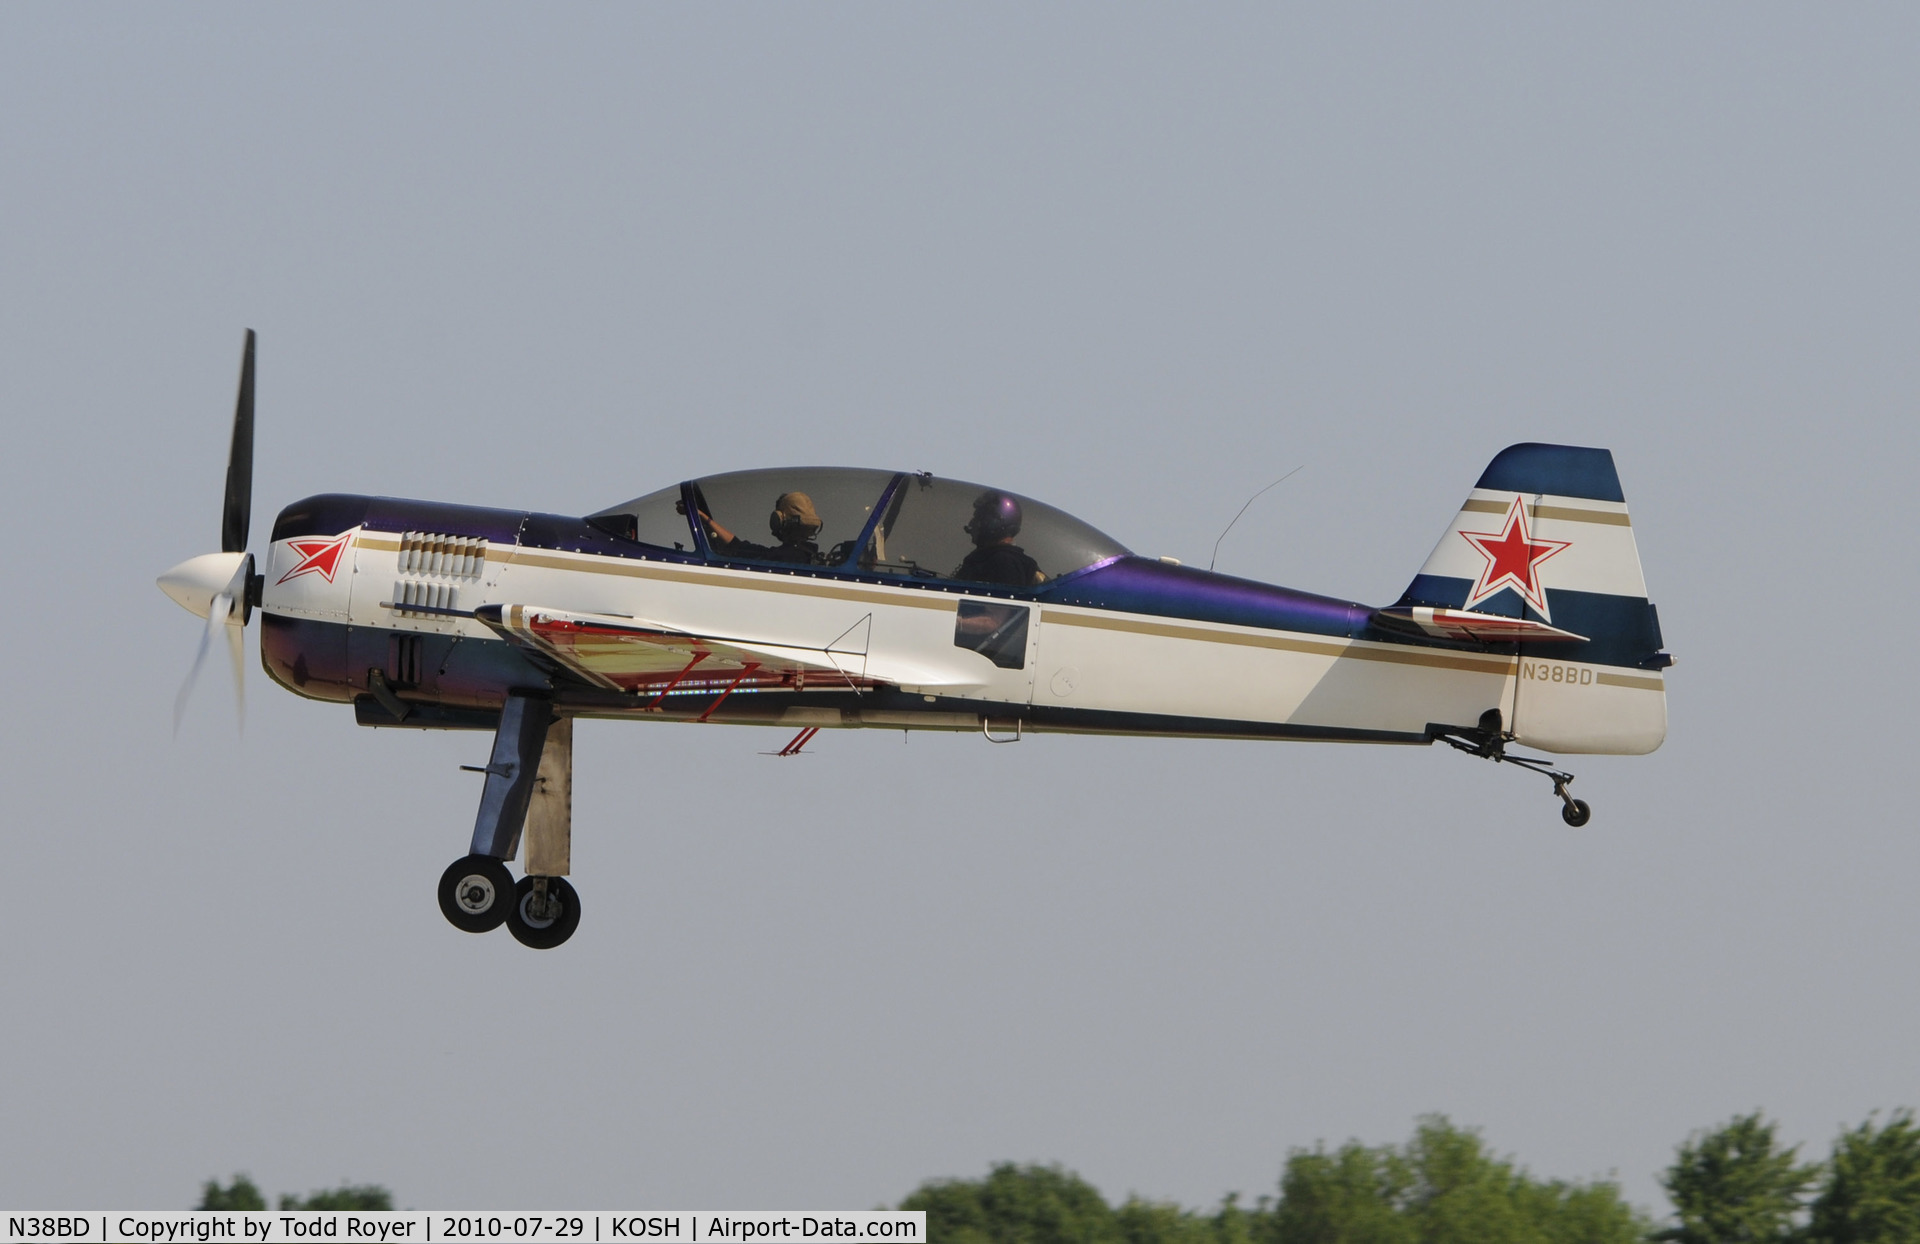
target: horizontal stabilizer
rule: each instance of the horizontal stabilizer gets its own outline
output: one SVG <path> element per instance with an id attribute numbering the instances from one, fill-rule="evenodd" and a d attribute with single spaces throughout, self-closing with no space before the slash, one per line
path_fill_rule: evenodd
<path id="1" fill-rule="evenodd" d="M 1383 624 L 1401 630 L 1415 630 L 1431 637 L 1486 643 L 1585 642 L 1587 637 L 1537 621 L 1442 607 L 1395 606 L 1376 610 L 1375 618 Z"/>

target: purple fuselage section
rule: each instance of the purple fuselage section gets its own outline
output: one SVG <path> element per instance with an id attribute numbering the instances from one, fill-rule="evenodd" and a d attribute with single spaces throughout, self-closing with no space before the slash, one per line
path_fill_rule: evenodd
<path id="1" fill-rule="evenodd" d="M 1221 624 L 1353 638 L 1368 630 L 1372 607 L 1263 583 L 1137 557 L 1125 557 L 1043 587 L 1034 594 L 1041 602 Z"/>

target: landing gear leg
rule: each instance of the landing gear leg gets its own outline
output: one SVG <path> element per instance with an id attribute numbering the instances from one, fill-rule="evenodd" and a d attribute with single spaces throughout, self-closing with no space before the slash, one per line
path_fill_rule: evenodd
<path id="1" fill-rule="evenodd" d="M 528 875 L 516 886 L 514 903 L 506 918 L 508 930 L 521 944 L 538 949 L 554 948 L 569 939 L 578 924 L 580 913 L 579 897 L 566 879 L 570 867 L 572 718 L 563 716 L 550 727 L 541 755 L 527 819 L 525 867 Z"/>
<path id="2" fill-rule="evenodd" d="M 439 885 L 441 911 L 455 927 L 468 932 L 488 932 L 508 920 L 514 904 L 515 885 L 506 865 L 517 852 L 546 738 L 553 720 L 548 701 L 542 696 L 514 693 L 505 702 L 488 765 L 462 767 L 487 775 L 469 854 L 448 867 Z"/>
<path id="3" fill-rule="evenodd" d="M 1553 768 L 1542 758 L 1512 755 L 1505 751 L 1509 736 L 1504 732 L 1502 715 L 1498 709 L 1490 709 L 1483 714 L 1474 728 L 1428 725 L 1429 736 L 1458 750 L 1499 763 L 1509 763 L 1547 777 L 1552 781 L 1554 794 L 1563 802 L 1561 816 L 1567 825 L 1578 828 L 1587 824 L 1591 816 L 1589 803 L 1571 796 L 1567 786 L 1576 779 L 1573 774 Z"/>

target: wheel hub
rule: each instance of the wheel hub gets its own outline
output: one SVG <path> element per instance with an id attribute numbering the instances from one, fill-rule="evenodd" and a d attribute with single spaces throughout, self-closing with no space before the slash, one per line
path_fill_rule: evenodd
<path id="1" fill-rule="evenodd" d="M 563 912 L 563 904 L 554 896 L 537 892 L 528 894 L 522 903 L 522 917 L 530 927 L 545 928 L 551 926 Z"/>
<path id="2" fill-rule="evenodd" d="M 462 879 L 456 890 L 456 900 L 461 908 L 473 916 L 483 914 L 492 907 L 496 897 L 493 885 L 487 878 L 477 875 L 471 875 Z"/>

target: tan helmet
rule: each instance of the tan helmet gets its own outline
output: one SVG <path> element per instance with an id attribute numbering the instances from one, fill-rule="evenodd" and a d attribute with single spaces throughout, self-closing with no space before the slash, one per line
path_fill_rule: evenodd
<path id="1" fill-rule="evenodd" d="M 769 521 L 771 534 L 780 539 L 799 538 L 810 539 L 821 529 L 822 523 L 809 496 L 802 492 L 794 491 L 782 494 L 777 500 Z"/>

